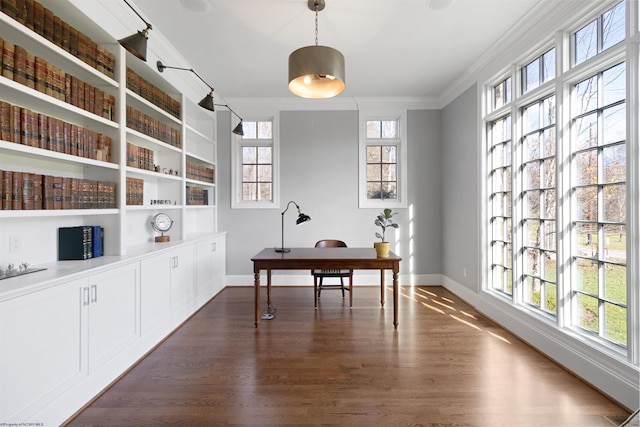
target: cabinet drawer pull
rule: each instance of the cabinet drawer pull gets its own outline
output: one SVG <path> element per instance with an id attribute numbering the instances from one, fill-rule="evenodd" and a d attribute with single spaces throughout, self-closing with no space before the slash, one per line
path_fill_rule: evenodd
<path id="1" fill-rule="evenodd" d="M 88 287 L 84 287 L 83 290 L 83 305 L 85 305 L 85 306 L 90 304 L 90 296 L 89 289 Z"/>
<path id="2" fill-rule="evenodd" d="M 92 303 L 96 303 L 97 301 L 97 285 L 91 285 L 91 297 L 90 302 Z"/>

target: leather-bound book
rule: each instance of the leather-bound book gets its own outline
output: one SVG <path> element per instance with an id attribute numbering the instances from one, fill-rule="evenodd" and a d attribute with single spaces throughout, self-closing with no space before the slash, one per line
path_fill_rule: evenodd
<path id="1" fill-rule="evenodd" d="M 53 12 L 49 9 L 45 7 L 44 10 L 44 37 L 49 41 L 53 42 L 54 22 L 54 17 Z"/>
<path id="2" fill-rule="evenodd" d="M 15 45 L 7 40 L 4 40 L 2 51 L 2 76 L 8 79 L 13 80 L 15 63 Z"/>
<path id="3" fill-rule="evenodd" d="M 16 20 L 16 0 L 2 0 L 2 11 L 12 19 Z"/>
<path id="4" fill-rule="evenodd" d="M 12 206 L 11 198 L 12 190 L 13 172 L 5 170 L 6 171 L 2 171 L 2 184 L 0 188 L 0 201 L 2 205 L 2 210 L 11 210 Z"/>
<path id="5" fill-rule="evenodd" d="M 33 181 L 33 210 L 41 210 L 43 207 L 43 175 L 37 173 L 32 175 Z"/>
<path id="6" fill-rule="evenodd" d="M 34 31 L 38 34 L 44 37 L 44 6 L 35 0 L 34 5 Z"/>
<path id="7" fill-rule="evenodd" d="M 32 53 L 26 52 L 25 63 L 25 70 L 26 86 L 31 87 L 29 88 L 35 89 L 35 57 Z"/>
<path id="8" fill-rule="evenodd" d="M 12 111 L 11 106 L 8 102 L 0 101 L 0 140 L 12 142 L 12 126 L 11 113 Z"/>
<path id="9" fill-rule="evenodd" d="M 26 65 L 26 50 L 21 46 L 15 44 L 14 53 L 14 61 L 13 80 L 17 83 L 24 85 L 26 85 L 26 75 L 25 71 Z"/>
<path id="10" fill-rule="evenodd" d="M 33 185 L 33 173 L 24 172 L 22 175 L 22 210 L 33 210 L 33 206 L 34 202 L 33 197 L 34 192 Z"/>
<path id="11" fill-rule="evenodd" d="M 46 93 L 46 84 L 47 86 L 46 78 L 46 74 L 47 64 L 45 60 L 39 57 L 35 57 L 34 68 L 34 81 L 36 90 L 42 93 Z"/>
<path id="12" fill-rule="evenodd" d="M 12 186 L 11 195 L 11 206 L 12 210 L 22 210 L 22 197 L 23 177 L 23 173 L 14 171 L 13 174 Z"/>

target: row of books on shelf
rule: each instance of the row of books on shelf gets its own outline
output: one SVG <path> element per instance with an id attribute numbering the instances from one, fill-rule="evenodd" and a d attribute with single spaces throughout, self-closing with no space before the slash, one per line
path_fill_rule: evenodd
<path id="1" fill-rule="evenodd" d="M 126 205 L 143 205 L 144 193 L 144 183 L 143 179 L 128 177 L 126 179 Z"/>
<path id="2" fill-rule="evenodd" d="M 0 3 L 1 11 L 11 18 L 38 34 L 109 77 L 114 78 L 115 56 L 88 36 L 75 28 L 38 2 L 34 0 L 2 0 Z"/>
<path id="3" fill-rule="evenodd" d="M 6 141 L 86 158 L 108 162 L 111 162 L 112 140 L 109 136 L 42 114 L 33 111 L 29 109 L 10 104 L 0 100 L 0 139 Z"/>
<path id="4" fill-rule="evenodd" d="M 181 148 L 181 135 L 180 130 L 174 128 L 159 120 L 155 119 L 128 105 L 127 104 L 126 117 L 126 123 L 127 127 L 134 130 L 178 148 Z"/>
<path id="5" fill-rule="evenodd" d="M 2 56 L 0 60 L 2 68 L 2 76 L 57 99 L 110 120 L 114 120 L 115 97 L 110 94 L 79 79 L 47 61 L 28 52 L 22 47 L 0 37 L 0 47 L 2 47 Z"/>
<path id="6" fill-rule="evenodd" d="M 11 171 L 0 171 L 2 178 L 0 198 L 0 210 L 48 210 L 71 209 L 108 209 L 117 207 L 116 192 L 116 182 L 46 175 L 27 172 Z"/>
<path id="7" fill-rule="evenodd" d="M 127 68 L 126 81 L 126 85 L 128 89 L 175 117 L 180 119 L 181 109 L 181 103 L 156 86 L 149 82 L 129 68 Z"/>
<path id="8" fill-rule="evenodd" d="M 126 158 L 126 165 L 132 167 L 145 170 L 155 170 L 154 163 L 154 154 L 153 150 L 146 148 L 137 146 L 131 143 L 127 143 Z"/>
<path id="9" fill-rule="evenodd" d="M 194 186 L 186 186 L 186 205 L 209 205 L 209 194 L 208 190 L 200 187 Z"/>
<path id="10" fill-rule="evenodd" d="M 58 260 L 85 260 L 99 257 L 104 255 L 104 228 L 96 225 L 82 225 L 84 226 L 62 227 L 58 228 Z"/>
<path id="11" fill-rule="evenodd" d="M 186 162 L 186 178 L 210 183 L 215 183 L 215 171 L 213 168 L 188 160 Z"/>

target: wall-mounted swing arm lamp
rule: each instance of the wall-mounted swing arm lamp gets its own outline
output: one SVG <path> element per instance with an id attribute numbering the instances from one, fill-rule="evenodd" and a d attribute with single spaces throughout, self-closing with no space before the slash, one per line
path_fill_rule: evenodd
<path id="1" fill-rule="evenodd" d="M 226 104 L 215 104 L 214 101 L 213 94 L 214 88 L 205 81 L 194 69 L 190 68 L 177 67 L 169 66 L 164 65 L 161 61 L 157 61 L 156 65 L 158 70 L 161 74 L 165 69 L 172 69 L 185 71 L 189 71 L 196 75 L 210 90 L 208 94 L 198 103 L 199 106 L 210 111 L 215 111 L 215 106 L 222 106 L 228 108 L 234 115 L 240 119 L 240 123 L 233 129 L 232 133 L 239 135 L 244 135 L 243 128 L 242 118 L 236 113 Z"/>
<path id="2" fill-rule="evenodd" d="M 131 5 L 127 0 L 123 0 L 146 25 L 145 29 L 125 38 L 119 40 L 119 43 L 128 51 L 136 57 L 146 62 L 147 49 L 148 31 L 152 29 L 152 25 L 143 18 Z"/>
<path id="3" fill-rule="evenodd" d="M 296 221 L 296 226 L 304 222 L 310 221 L 311 217 L 301 212 L 300 208 L 295 201 L 289 201 L 285 209 L 281 214 L 281 235 L 282 239 L 280 248 L 275 248 L 276 252 L 284 253 L 288 253 L 292 249 L 284 247 L 284 216 L 288 209 L 291 204 L 295 205 L 298 211 L 298 217 Z"/>

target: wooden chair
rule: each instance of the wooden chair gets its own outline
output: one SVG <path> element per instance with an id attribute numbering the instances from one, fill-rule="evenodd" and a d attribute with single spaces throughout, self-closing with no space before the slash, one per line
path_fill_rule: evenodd
<path id="1" fill-rule="evenodd" d="M 317 299 L 320 297 L 322 289 L 340 289 L 342 292 L 342 297 L 345 298 L 345 290 L 349 292 L 349 306 L 352 307 L 353 270 L 344 269 L 340 270 L 323 269 L 321 270 L 312 270 L 311 273 L 314 278 L 314 308 L 317 308 Z M 347 247 L 345 242 L 338 240 L 327 239 L 316 242 L 315 247 L 318 248 L 324 248 Z M 340 278 L 340 284 L 323 284 L 323 278 Z M 344 284 L 344 278 L 349 277 L 349 285 L 347 288 Z"/>

